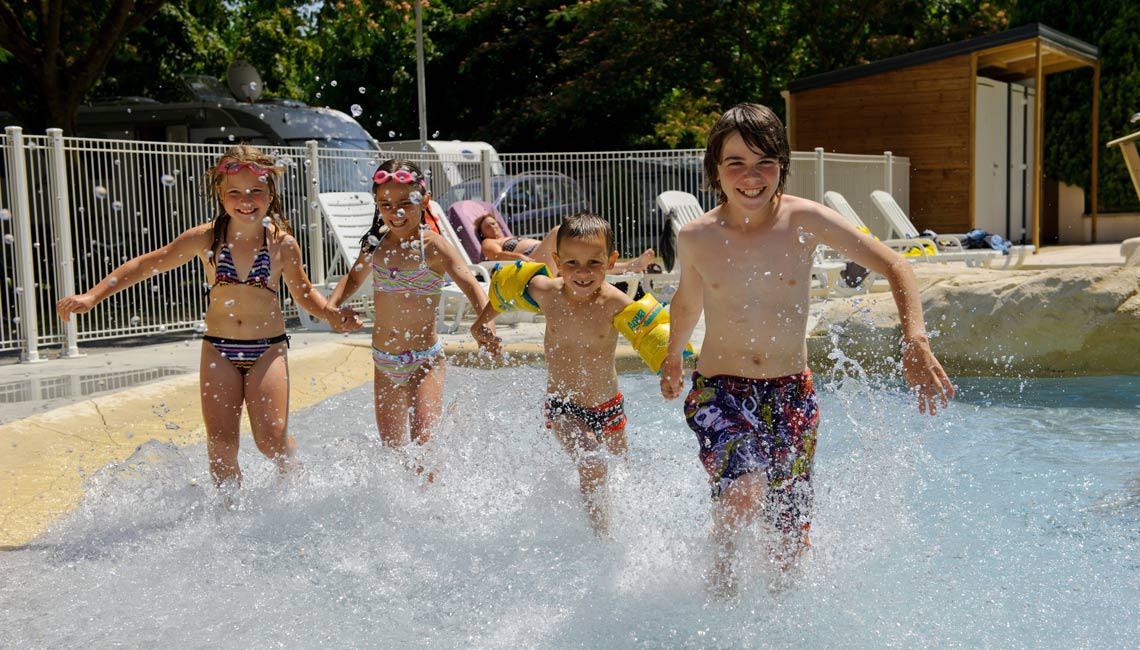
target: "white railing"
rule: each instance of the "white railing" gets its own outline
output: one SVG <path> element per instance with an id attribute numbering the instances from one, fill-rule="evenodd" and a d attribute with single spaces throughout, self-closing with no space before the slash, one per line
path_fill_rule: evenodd
<path id="1" fill-rule="evenodd" d="M 131 336 L 200 329 L 206 306 L 203 269 L 193 263 L 116 293 L 97 309 L 65 325 L 54 315 L 54 304 L 60 297 L 89 288 L 125 260 L 159 247 L 187 228 L 212 218 L 203 175 L 227 145 L 146 142 L 63 137 L 56 128 L 44 136 L 28 135 L 10 126 L 0 138 L 4 154 L 0 166 L 0 263 L 6 280 L 0 295 L 0 351 L 20 350 L 24 361 L 37 361 L 40 346 L 61 346 L 63 356 L 77 356 L 79 342 Z M 703 150 L 517 154 L 484 154 L 480 159 L 429 152 L 366 151 L 325 148 L 312 141 L 305 147 L 264 147 L 286 170 L 280 185 L 285 215 L 301 245 L 310 277 L 317 286 L 330 286 L 347 270 L 344 261 L 336 260 L 335 239 L 324 231 L 316 196 L 319 191 L 368 191 L 377 162 L 392 157 L 408 158 L 424 168 L 435 197 L 445 209 L 455 200 L 490 197 L 519 235 L 543 235 L 568 213 L 586 208 L 607 217 L 613 225 L 618 246 L 625 256 L 658 244 L 664 220 L 653 207 L 657 193 L 679 189 L 695 194 L 706 208 L 714 207 L 715 196 L 703 189 Z M 821 200 L 823 188 L 840 190 L 875 230 L 877 218 L 869 203 L 870 191 L 889 187 L 906 210 L 909 202 L 909 161 L 901 157 L 830 154 L 817 152 L 794 152 L 787 192 Z M 295 308 L 285 301 L 286 315 L 295 315 Z M 366 296 L 356 303 L 366 308 Z"/>

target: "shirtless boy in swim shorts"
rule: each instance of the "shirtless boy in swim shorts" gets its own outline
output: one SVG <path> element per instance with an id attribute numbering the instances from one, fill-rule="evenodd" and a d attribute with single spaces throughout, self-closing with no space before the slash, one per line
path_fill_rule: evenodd
<path id="1" fill-rule="evenodd" d="M 547 423 L 563 447 L 576 460 L 581 491 L 591 523 L 599 535 L 607 535 L 609 522 L 606 494 L 607 465 L 603 450 L 615 455 L 624 453 L 627 447 L 623 398 L 618 388 L 615 361 L 618 332 L 613 325 L 614 318 L 633 303 L 629 297 L 605 281 L 607 272 L 613 268 L 618 256 L 609 223 L 594 214 L 581 213 L 566 217 L 558 231 L 555 256 L 561 275 L 557 277 L 535 274 L 524 282 L 527 293 L 546 318 L 544 346 L 548 372 L 547 398 L 544 407 Z M 485 307 L 470 331 L 483 347 L 495 347 L 499 341 L 483 328 L 500 312 L 495 309 L 496 289 L 492 287 L 492 303 Z"/>
<path id="2" fill-rule="evenodd" d="M 722 115 L 710 133 L 704 164 L 708 183 L 720 196 L 717 207 L 680 229 L 677 248 L 681 271 L 679 287 L 670 305 L 673 323 L 661 379 L 661 393 L 669 400 L 682 395 L 681 353 L 704 309 L 707 331 L 683 410 L 700 443 L 699 457 L 709 475 L 713 496 L 713 539 L 718 551 L 710 577 L 710 591 L 727 596 L 735 590 L 732 565 L 735 533 L 749 524 L 758 512 L 764 510 L 779 536 L 770 556 L 782 571 L 791 570 L 808 545 L 813 496 L 811 474 L 820 411 L 807 364 L 806 333 L 813 252 L 823 244 L 888 279 L 901 320 L 903 375 L 917 398 L 919 411 L 933 415 L 955 390 L 930 349 L 913 272 L 902 257 L 870 236 L 859 232 L 837 213 L 813 201 L 783 194 L 791 155 L 783 124 L 769 108 L 754 104 L 739 104 Z"/>

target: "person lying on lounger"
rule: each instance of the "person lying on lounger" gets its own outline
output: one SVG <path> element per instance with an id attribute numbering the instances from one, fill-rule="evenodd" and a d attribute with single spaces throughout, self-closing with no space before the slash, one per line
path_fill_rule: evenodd
<path id="1" fill-rule="evenodd" d="M 491 261 L 536 261 L 547 265 L 553 277 L 558 275 L 558 268 L 554 256 L 555 242 L 559 226 L 552 228 L 543 240 L 505 235 L 499 223 L 489 212 L 475 220 L 475 230 L 480 241 L 484 259 Z M 628 261 L 615 263 L 612 270 L 613 274 L 636 273 L 644 271 L 655 259 L 655 251 L 650 247 L 636 258 Z"/>

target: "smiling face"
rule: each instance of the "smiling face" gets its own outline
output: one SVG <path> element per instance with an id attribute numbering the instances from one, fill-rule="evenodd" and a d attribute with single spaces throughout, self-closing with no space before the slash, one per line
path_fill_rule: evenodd
<path id="1" fill-rule="evenodd" d="M 559 275 L 564 278 L 566 286 L 574 296 L 586 296 L 600 289 L 607 273 L 612 268 L 618 257 L 618 251 L 608 251 L 605 237 L 599 234 L 591 237 L 565 237 L 559 243 L 555 258 L 559 271 Z"/>
<path id="2" fill-rule="evenodd" d="M 748 212 L 754 212 L 761 209 L 775 197 L 779 187 L 781 172 L 779 160 L 776 156 L 757 151 L 749 147 L 739 132 L 734 132 L 724 140 L 721 158 L 717 165 L 717 179 L 729 205 Z"/>
<path id="3" fill-rule="evenodd" d="M 233 218 L 246 223 L 255 223 L 261 221 L 266 215 L 273 198 L 270 178 L 263 174 L 258 174 L 246 167 L 235 173 L 225 175 L 218 190 L 225 212 Z"/>
<path id="4" fill-rule="evenodd" d="M 421 215 L 421 207 L 410 199 L 410 195 L 413 190 L 419 191 L 419 185 L 388 182 L 376 187 L 374 195 L 376 206 L 384 222 L 395 236 L 407 235 L 419 228 Z"/>

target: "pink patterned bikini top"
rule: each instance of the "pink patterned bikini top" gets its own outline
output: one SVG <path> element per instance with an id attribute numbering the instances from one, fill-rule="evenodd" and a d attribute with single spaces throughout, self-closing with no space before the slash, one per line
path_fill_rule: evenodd
<path id="1" fill-rule="evenodd" d="M 394 268 L 383 268 L 372 262 L 373 287 L 375 291 L 384 292 L 404 293 L 418 295 L 440 295 L 443 287 L 447 282 L 446 278 L 428 267 L 426 263 L 426 256 L 423 238 L 423 233 L 421 228 L 420 239 L 420 264 L 417 268 L 406 271 Z"/>

